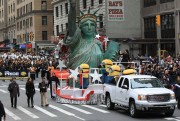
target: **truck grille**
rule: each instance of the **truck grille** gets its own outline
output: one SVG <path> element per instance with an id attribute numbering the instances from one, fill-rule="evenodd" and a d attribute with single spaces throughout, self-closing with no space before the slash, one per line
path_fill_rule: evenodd
<path id="1" fill-rule="evenodd" d="M 170 94 L 164 94 L 160 95 L 148 95 L 147 97 L 147 101 L 150 102 L 166 102 L 170 100 Z"/>

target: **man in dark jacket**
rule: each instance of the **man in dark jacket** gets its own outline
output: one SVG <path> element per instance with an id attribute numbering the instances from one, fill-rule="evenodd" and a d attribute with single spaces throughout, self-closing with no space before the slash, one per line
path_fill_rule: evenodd
<path id="1" fill-rule="evenodd" d="M 50 79 L 48 83 L 49 86 L 50 84 L 50 90 L 51 98 L 54 99 L 55 98 L 52 91 L 52 85 L 53 87 L 52 82 L 54 81 L 56 86 L 56 90 L 57 90 L 57 86 L 60 85 L 59 80 L 56 76 L 55 73 L 52 73 L 52 77 Z"/>
<path id="2" fill-rule="evenodd" d="M 10 92 L 11 103 L 11 107 L 15 106 L 13 107 L 16 108 L 17 108 L 17 95 L 19 98 L 20 94 L 19 89 L 19 85 L 16 83 L 15 78 L 12 78 L 11 82 L 8 87 L 8 91 Z"/>
<path id="3" fill-rule="evenodd" d="M 177 102 L 177 106 L 179 110 L 180 108 L 180 80 L 177 80 L 177 84 L 174 85 L 174 90 Z"/>
<path id="4" fill-rule="evenodd" d="M 2 121 L 2 116 L 4 119 L 4 121 L 5 121 L 6 117 L 6 113 L 5 112 L 4 107 L 1 101 L 0 102 L 0 121 Z"/>

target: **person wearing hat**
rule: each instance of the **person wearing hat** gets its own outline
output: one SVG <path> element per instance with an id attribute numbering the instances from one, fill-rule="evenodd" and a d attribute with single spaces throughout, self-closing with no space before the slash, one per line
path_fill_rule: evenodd
<path id="1" fill-rule="evenodd" d="M 4 107 L 0 99 L 0 121 L 2 121 L 2 116 L 4 120 L 5 121 L 6 117 L 6 115 Z"/>

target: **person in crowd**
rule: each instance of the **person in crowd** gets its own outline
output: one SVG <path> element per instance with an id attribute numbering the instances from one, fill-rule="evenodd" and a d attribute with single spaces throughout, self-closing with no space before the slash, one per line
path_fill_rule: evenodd
<path id="1" fill-rule="evenodd" d="M 31 64 L 33 65 L 29 68 L 30 74 L 31 79 L 34 81 L 36 77 L 36 68 L 34 64 Z"/>
<path id="2" fill-rule="evenodd" d="M 177 102 L 177 106 L 179 110 L 180 108 L 180 78 L 178 76 L 177 78 L 177 84 L 174 85 L 174 90 Z"/>
<path id="3" fill-rule="evenodd" d="M 11 107 L 17 108 L 17 97 L 21 96 L 20 95 L 19 86 L 16 82 L 15 79 L 17 79 L 13 77 L 11 81 L 11 82 L 8 87 L 8 91 L 10 92 L 11 103 Z"/>
<path id="4" fill-rule="evenodd" d="M 49 105 L 47 99 L 47 92 L 48 84 L 45 77 L 43 77 L 42 80 L 42 82 L 40 82 L 38 88 L 39 86 L 41 97 L 41 105 L 42 107 L 45 106 L 47 107 Z"/>
<path id="5" fill-rule="evenodd" d="M 33 82 L 31 78 L 28 78 L 27 83 L 26 81 L 26 86 L 25 86 L 27 98 L 28 107 L 30 107 L 30 100 L 31 102 L 31 106 L 33 109 L 34 105 L 33 106 L 34 100 L 33 99 L 35 92 L 35 87 Z"/>
<path id="6" fill-rule="evenodd" d="M 50 80 L 51 74 L 51 70 L 55 69 L 54 68 L 54 65 L 53 67 L 51 60 L 50 63 L 47 69 L 47 71 L 46 75 L 48 82 Z"/>
<path id="7" fill-rule="evenodd" d="M 52 91 L 52 87 L 53 87 L 52 83 L 54 80 L 55 84 L 56 88 L 55 86 L 56 90 L 57 90 L 57 86 L 60 85 L 59 79 L 58 78 L 55 74 L 54 72 L 53 72 L 51 77 L 49 81 L 48 80 L 48 85 L 50 85 L 50 90 L 51 98 L 54 99 L 55 98 Z"/>
<path id="8" fill-rule="evenodd" d="M 4 120 L 5 121 L 6 119 L 6 115 L 5 111 L 4 106 L 1 101 L 0 99 L 0 121 L 2 121 L 2 117 Z"/>
<path id="9" fill-rule="evenodd" d="M 129 53 L 128 50 L 126 50 L 121 54 L 122 56 L 122 61 L 121 59 L 122 64 L 126 67 L 128 66 L 128 62 L 130 61 Z"/>

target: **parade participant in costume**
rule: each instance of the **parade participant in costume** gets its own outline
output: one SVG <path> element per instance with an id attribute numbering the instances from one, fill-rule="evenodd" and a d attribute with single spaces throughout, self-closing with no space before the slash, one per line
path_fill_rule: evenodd
<path id="1" fill-rule="evenodd" d="M 109 73 L 107 82 L 104 83 L 109 83 L 116 84 L 116 82 L 118 79 L 116 78 L 119 78 L 121 73 L 120 70 L 120 66 L 116 65 L 111 65 L 113 66 L 109 67 Z"/>
<path id="2" fill-rule="evenodd" d="M 54 90 L 52 90 L 53 86 L 55 86 L 56 91 L 57 90 L 57 86 L 60 85 L 59 79 L 58 78 L 55 74 L 54 71 L 51 76 L 49 82 L 48 80 L 48 85 L 50 85 L 50 91 L 51 97 L 52 99 L 56 97 L 54 96 L 52 91 Z M 52 84 L 53 80 L 55 83 L 55 85 L 53 85 Z"/>
<path id="3" fill-rule="evenodd" d="M 11 82 L 8 87 L 8 91 L 10 92 L 11 103 L 11 107 L 15 106 L 13 107 L 16 108 L 17 108 L 17 97 L 21 96 L 20 95 L 19 88 L 19 86 L 16 82 L 14 76 L 11 81 Z"/>
<path id="4" fill-rule="evenodd" d="M 109 73 L 109 66 L 110 68 L 113 64 L 114 63 L 110 60 L 108 59 L 104 59 L 106 60 L 103 60 L 100 66 L 102 75 L 102 83 L 108 82 L 107 81 L 108 78 L 107 77 Z"/>
<path id="5" fill-rule="evenodd" d="M 116 42 L 111 41 L 110 40 L 109 45 L 105 53 L 103 53 L 102 43 L 97 39 L 95 38 L 98 33 L 96 28 L 97 26 L 97 16 L 95 15 L 97 12 L 96 10 L 93 14 L 91 13 L 90 12 L 90 7 L 87 14 L 85 14 L 82 12 L 81 11 L 81 15 L 79 18 L 79 25 L 80 26 L 76 27 L 76 0 L 69 0 L 70 4 L 70 9 L 68 17 L 68 30 L 67 35 L 63 40 L 63 44 L 69 47 L 70 51 L 69 60 L 67 67 L 73 69 L 77 68 L 80 64 L 85 63 L 86 63 L 92 68 L 96 68 L 99 66 L 103 59 L 104 58 L 114 59 L 114 60 L 118 57 L 116 56 L 119 50 L 119 44 Z"/>
<path id="6" fill-rule="evenodd" d="M 30 68 L 29 67 L 30 76 L 33 81 L 36 79 L 36 68 L 33 63 L 32 61 L 31 65 L 32 64 Z"/>
<path id="7" fill-rule="evenodd" d="M 123 75 L 134 75 L 138 72 L 134 69 L 126 69 L 123 71 Z"/>
<path id="8" fill-rule="evenodd" d="M 88 64 L 83 63 L 83 64 L 80 65 L 78 69 L 79 71 L 80 87 L 82 89 L 86 89 L 88 85 L 88 81 L 89 75 L 88 77 L 89 73 L 89 70 L 90 68 Z"/>
<path id="9" fill-rule="evenodd" d="M 31 78 L 28 78 L 27 83 L 26 81 L 26 86 L 25 86 L 27 98 L 28 107 L 30 107 L 30 99 L 31 101 L 31 106 L 33 109 L 34 105 L 33 106 L 34 100 L 33 99 L 35 92 L 35 87 L 33 82 Z"/>
<path id="10" fill-rule="evenodd" d="M 6 119 L 6 115 L 4 107 L 0 99 L 0 121 L 2 121 L 2 116 L 4 120 L 5 121 Z"/>

